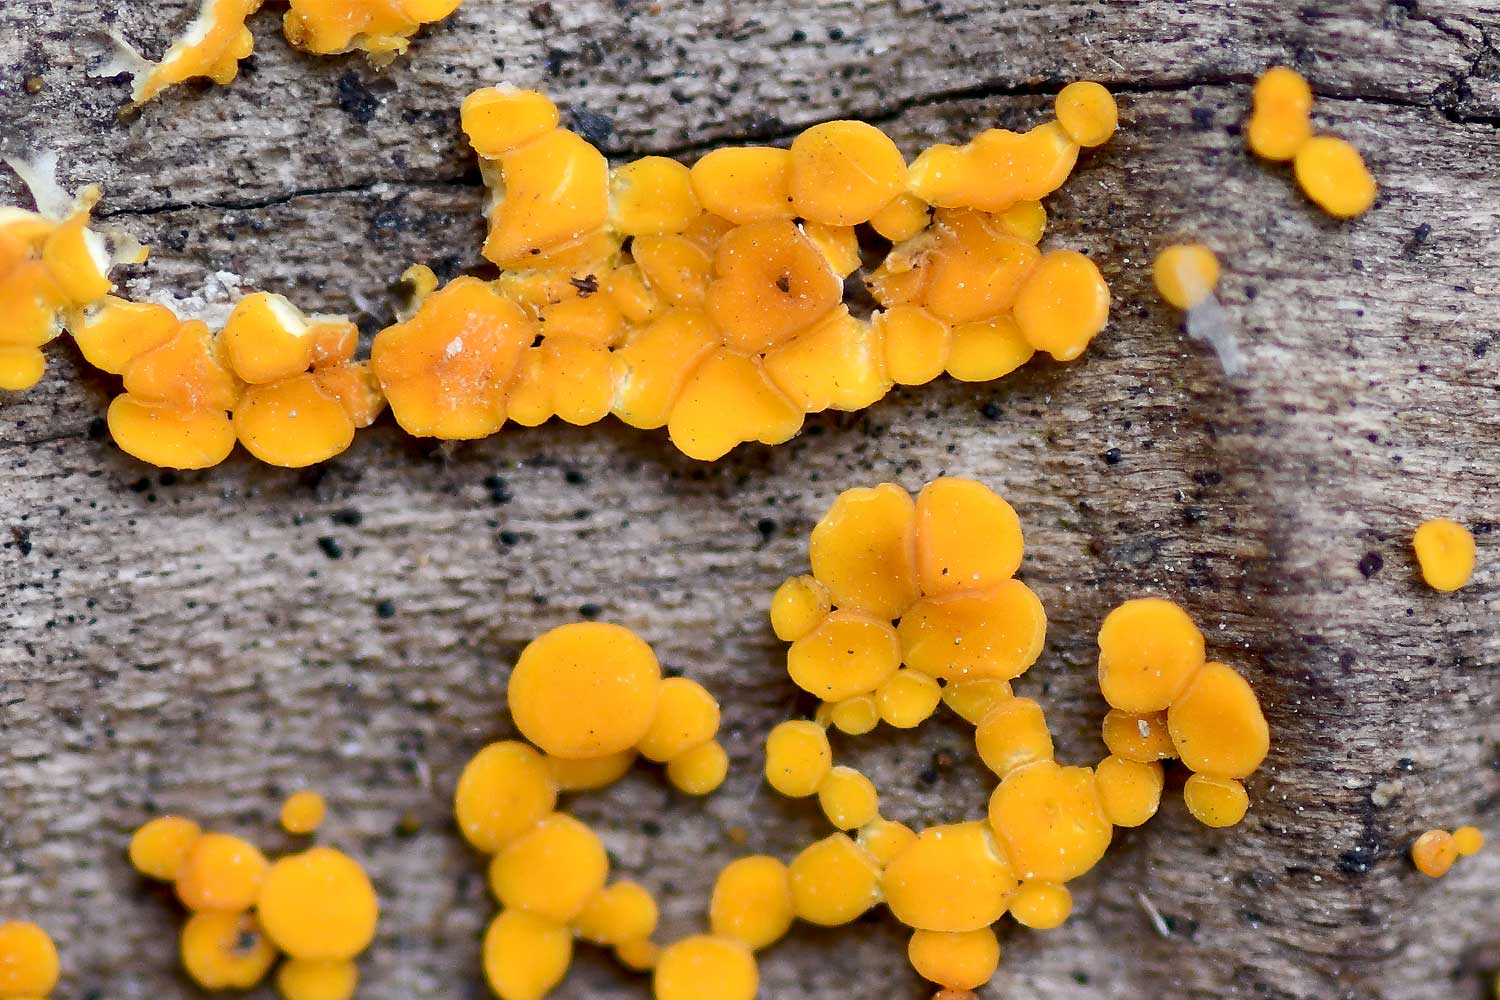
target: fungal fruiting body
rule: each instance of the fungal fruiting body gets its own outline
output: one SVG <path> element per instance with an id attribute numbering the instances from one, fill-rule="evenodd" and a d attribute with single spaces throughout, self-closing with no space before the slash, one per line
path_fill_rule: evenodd
<path id="1" fill-rule="evenodd" d="M 1291 163 L 1298 182 L 1306 196 L 1329 214 L 1343 219 L 1363 214 L 1373 205 L 1378 188 L 1357 150 L 1345 140 L 1331 136 L 1314 136 L 1310 117 L 1314 96 L 1305 79 L 1288 67 L 1273 67 L 1259 78 L 1252 93 L 1252 113 L 1245 132 L 1251 151 L 1266 160 Z"/>
<path id="2" fill-rule="evenodd" d="M 1472 533 L 1462 525 L 1449 519 L 1433 519 L 1422 524 L 1414 533 L 1413 546 L 1423 580 L 1433 589 L 1444 592 L 1456 591 L 1466 585 L 1472 577 L 1476 558 L 1476 545 Z"/>
<path id="3" fill-rule="evenodd" d="M 91 306 L 75 331 L 89 361 L 123 379 L 125 392 L 111 404 L 108 423 L 118 445 L 138 459 L 169 468 L 203 468 L 225 459 L 237 441 L 261 461 L 293 468 L 339 455 L 388 402 L 397 424 L 413 435 L 455 440 L 486 437 L 509 423 L 533 426 L 555 418 L 582 426 L 612 415 L 642 429 L 665 428 L 673 444 L 690 457 L 714 461 L 745 442 L 780 443 L 799 433 L 807 413 L 868 407 L 897 384 L 920 385 L 946 372 L 967 382 L 1000 378 L 1042 350 L 1061 362 L 1076 359 L 1107 322 L 1110 295 L 1096 265 L 1083 253 L 1038 249 L 1047 218 L 1041 200 L 1065 182 L 1082 148 L 1107 141 L 1118 119 L 1113 100 L 1101 86 L 1065 89 L 1054 120 L 1021 134 L 992 128 L 963 146 L 933 146 L 908 164 L 891 140 L 873 126 L 843 120 L 812 127 L 786 148 L 757 147 L 716 149 L 691 166 L 652 156 L 614 167 L 585 139 L 561 127 L 558 108 L 540 93 L 488 87 L 465 98 L 460 119 L 492 191 L 484 256 L 502 269 L 494 281 L 465 276 L 442 285 L 426 266 L 407 269 L 411 308 L 374 337 L 368 362 L 354 360 L 355 328 L 342 317 L 305 315 L 282 296 L 261 292 L 245 298 L 218 332 L 159 306 L 109 298 Z M 895 244 L 866 281 L 880 306 L 868 320 L 850 312 L 843 287 L 862 266 L 857 227 L 867 225 Z"/>
<path id="4" fill-rule="evenodd" d="M 55 945 L 45 930 L 32 922 L 18 921 L 0 922 L 0 1000 L 44 1000 L 55 988 L 60 975 L 60 961 Z"/>
<path id="5" fill-rule="evenodd" d="M 652 940 L 659 914 L 651 892 L 633 881 L 610 880 L 610 863 L 601 840 L 589 827 L 558 807 L 560 794 L 601 788 L 621 777 L 639 757 L 664 766 L 666 780 L 688 795 L 707 795 L 724 780 L 729 760 L 718 740 L 719 704 L 700 684 L 683 677 L 665 677 L 651 647 L 628 629 L 613 624 L 586 622 L 561 626 L 537 638 L 522 651 L 508 680 L 507 701 L 514 722 L 528 742 L 504 741 L 486 746 L 468 762 L 458 781 L 453 803 L 459 829 L 472 846 L 489 857 L 488 883 L 502 909 L 484 935 L 483 962 L 487 981 L 500 1000 L 539 1000 L 566 977 L 576 939 L 611 949 L 622 964 L 635 971 L 657 970 L 658 996 L 693 997 L 694 977 L 711 967 L 723 975 L 724 991 L 744 982 L 743 947 L 723 938 L 688 939 L 661 950 Z M 743 1000 L 754 997 L 753 960 L 749 990 Z"/>
<path id="6" fill-rule="evenodd" d="M 91 212 L 99 197 L 99 189 L 89 186 L 72 199 L 60 190 L 52 176 L 56 158 L 45 157 L 33 162 L 6 159 L 32 190 L 37 211 L 0 206 L 0 390 L 24 390 L 36 384 L 46 370 L 41 348 L 67 329 L 77 330 L 85 313 L 108 295 L 112 287 L 110 272 L 117 264 L 139 262 L 146 252 L 122 234 L 91 228 Z"/>
<path id="7" fill-rule="evenodd" d="M 1007 913 L 1027 928 L 1050 929 L 1064 923 L 1072 908 L 1067 883 L 1090 870 L 1106 853 L 1115 827 L 1137 827 L 1156 814 L 1164 788 L 1163 760 L 1180 759 L 1191 772 L 1184 795 L 1190 812 L 1208 826 L 1230 826 L 1242 819 L 1249 800 L 1240 781 L 1256 770 L 1269 749 L 1269 731 L 1253 691 L 1233 668 L 1207 661 L 1204 638 L 1179 606 L 1157 598 L 1130 601 L 1110 613 L 1100 630 L 1100 687 L 1112 707 L 1103 727 L 1110 754 L 1095 768 L 1059 765 L 1041 705 L 1013 693 L 1010 682 L 1036 662 L 1045 641 L 1046 617 L 1037 596 L 1014 577 L 1025 551 L 1020 521 L 1010 505 L 979 482 L 939 478 L 913 496 L 892 484 L 843 492 L 813 530 L 809 550 L 812 573 L 787 580 L 771 599 L 771 628 L 790 645 L 786 664 L 793 683 L 823 700 L 813 719 L 784 721 L 770 732 L 765 747 L 765 781 L 781 795 L 815 798 L 837 833 L 808 847 L 790 866 L 792 915 L 824 926 L 847 923 L 882 901 L 913 932 L 908 954 L 917 972 L 949 991 L 970 991 L 991 979 L 1001 956 L 993 926 Z M 834 762 L 828 729 L 859 736 L 883 723 L 910 728 L 928 717 L 942 703 L 974 725 L 976 754 L 999 778 L 983 817 L 914 831 L 880 816 L 878 791 L 863 774 Z M 757 898 L 778 898 L 774 865 L 757 863 Z"/>
<path id="8" fill-rule="evenodd" d="M 1170 305 L 1186 314 L 1186 329 L 1190 336 L 1207 342 L 1213 347 L 1226 374 L 1233 376 L 1244 374 L 1246 363 L 1226 314 L 1214 294 L 1220 275 L 1219 260 L 1211 249 L 1201 244 L 1179 244 L 1166 247 L 1156 257 L 1153 264 L 1153 279 L 1159 295 Z"/>
<path id="9" fill-rule="evenodd" d="M 440 21 L 453 13 L 463 0 L 292 0 L 283 20 L 284 34 L 292 45 L 309 53 L 329 55 L 363 50 L 375 65 L 384 65 L 406 51 L 412 37 L 425 25 Z M 261 8 L 265 0 L 204 0 L 197 15 L 157 63 L 149 62 L 116 36 L 112 36 L 119 50 L 116 61 L 106 66 L 102 72 L 129 72 L 133 78 L 132 105 L 137 107 L 153 99 L 165 89 L 189 80 L 205 78 L 223 86 L 238 76 L 239 62 L 251 56 L 255 42 L 246 22 Z"/>
<path id="10" fill-rule="evenodd" d="M 189 913 L 180 938 L 181 962 L 191 978 L 206 990 L 248 990 L 260 984 L 280 961 L 275 981 L 282 1000 L 349 1000 L 358 984 L 357 958 L 372 942 L 380 908 L 373 888 L 359 863 L 332 847 L 317 846 L 270 861 L 251 843 L 237 836 L 202 830 L 196 822 L 176 815 L 155 818 L 137 829 L 128 847 L 131 864 L 146 877 L 171 884 Z M 292 795 L 283 810 L 283 824 L 288 832 L 310 834 L 322 819 L 322 800 L 309 792 Z"/>
<path id="11" fill-rule="evenodd" d="M 1483 848 L 1485 838 L 1482 832 L 1474 826 L 1463 826 L 1451 832 L 1440 829 L 1428 830 L 1415 840 L 1410 849 L 1410 855 L 1415 868 L 1426 877 L 1439 878 L 1446 875 L 1458 858 L 1473 855 Z"/>

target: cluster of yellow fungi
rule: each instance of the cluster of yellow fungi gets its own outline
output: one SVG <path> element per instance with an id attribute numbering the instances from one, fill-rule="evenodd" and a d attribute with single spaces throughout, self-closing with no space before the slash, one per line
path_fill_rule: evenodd
<path id="1" fill-rule="evenodd" d="M 356 960 L 374 938 L 379 906 L 370 880 L 356 861 L 334 848 L 319 845 L 270 861 L 255 845 L 236 835 L 202 830 L 192 819 L 166 814 L 137 828 L 128 847 L 131 864 L 145 876 L 172 884 L 177 897 L 189 913 L 180 936 L 180 957 L 187 974 L 205 990 L 249 990 L 262 982 L 281 957 L 274 981 L 283 1000 L 347 1000 L 354 995 L 359 977 Z M 285 803 L 281 818 L 284 829 L 295 835 L 312 835 L 323 819 L 324 803 L 314 792 L 295 792 Z"/>
<path id="2" fill-rule="evenodd" d="M 1481 850 L 1484 844 L 1484 834 L 1475 826 L 1463 826 L 1451 832 L 1440 829 L 1427 830 L 1415 841 L 1410 849 L 1412 862 L 1418 871 L 1431 878 L 1439 878 L 1446 875 L 1458 858 L 1470 856 Z"/>
<path id="3" fill-rule="evenodd" d="M 575 938 L 610 949 L 626 967 L 643 972 L 659 966 L 658 980 L 692 955 L 682 942 L 663 951 L 652 941 L 659 912 L 650 891 L 632 881 L 609 881 L 609 861 L 602 841 L 587 825 L 557 807 L 559 794 L 603 788 L 625 774 L 639 756 L 665 767 L 666 778 L 684 793 L 704 796 L 719 786 L 727 773 L 728 757 L 718 741 L 719 704 L 700 684 L 683 677 L 665 677 L 651 647 L 627 628 L 607 623 L 576 623 L 558 627 L 531 642 L 518 658 L 508 682 L 507 701 L 514 723 L 529 743 L 511 740 L 485 746 L 464 768 L 455 793 L 456 824 L 472 846 L 490 857 L 488 883 L 502 910 L 484 934 L 483 957 L 486 980 L 501 1000 L 539 1000 L 564 978 L 571 963 Z"/>
<path id="4" fill-rule="evenodd" d="M 175 316 L 164 306 L 109 297 L 97 286 L 64 317 L 88 361 L 124 380 L 107 421 L 116 443 L 137 458 L 162 467 L 203 468 L 224 460 L 237 440 L 264 462 L 298 468 L 334 457 L 388 404 L 398 425 L 413 435 L 452 440 L 485 437 L 510 422 L 532 427 L 553 418 L 586 425 L 611 414 L 638 428 L 666 428 L 673 443 L 693 459 L 715 460 L 743 442 L 783 443 L 799 431 L 808 413 L 869 407 L 895 385 L 919 385 L 946 373 L 971 382 L 1002 377 L 1042 350 L 1061 362 L 1075 359 L 1107 322 L 1110 293 L 1094 262 L 1076 251 L 1038 249 L 1047 217 L 1040 201 L 1067 180 L 1082 147 L 1106 142 L 1117 124 L 1114 100 L 1098 84 L 1078 83 L 1058 94 L 1055 119 L 1022 133 L 990 128 L 963 146 L 931 146 L 908 164 L 893 142 L 873 126 L 846 120 L 814 126 L 784 148 L 740 147 L 715 150 L 691 166 L 657 156 L 611 168 L 597 148 L 559 125 L 559 109 L 540 93 L 499 88 L 476 91 L 463 102 L 462 123 L 492 191 L 484 256 L 501 269 L 498 279 L 458 278 L 440 288 L 431 270 L 418 264 L 404 274 L 414 293 L 409 309 L 374 337 L 368 362 L 354 361 L 355 329 L 343 317 L 307 316 L 281 296 L 260 292 L 243 299 L 221 331 Z M 881 308 L 863 320 L 845 304 L 845 281 L 861 269 L 861 226 L 892 244 L 866 283 Z"/>
<path id="5" fill-rule="evenodd" d="M 1109 753 L 1095 768 L 1058 765 L 1041 705 L 1014 694 L 1010 684 L 1036 661 L 1043 648 L 1047 619 L 1037 595 L 1014 577 L 1025 551 L 1019 518 L 1009 504 L 980 483 L 947 477 L 927 484 L 914 499 L 895 484 L 845 491 L 813 530 L 809 552 L 812 574 L 787 580 L 772 599 L 771 622 L 778 637 L 791 642 L 786 665 L 795 685 L 823 700 L 814 719 L 783 722 L 766 739 L 766 781 L 785 796 L 816 796 L 830 822 L 842 831 L 809 847 L 790 865 L 794 914 L 827 926 L 847 923 L 881 901 L 913 932 L 908 954 L 918 973 L 959 997 L 991 979 L 1001 954 L 992 926 L 1006 913 L 1025 926 L 1046 930 L 1062 924 L 1072 908 L 1067 884 L 1101 860 L 1116 826 L 1138 827 L 1156 813 L 1164 786 L 1163 760 L 1178 759 L 1192 772 L 1183 791 L 1188 810 L 1203 824 L 1221 828 L 1241 821 L 1249 803 L 1241 781 L 1255 771 L 1269 750 L 1269 731 L 1253 690 L 1233 668 L 1206 660 L 1205 639 L 1181 607 L 1157 597 L 1129 601 L 1108 614 L 1099 632 L 1099 684 L 1111 708 L 1102 730 Z M 975 726 L 976 753 L 1000 780 L 984 818 L 915 831 L 879 815 L 877 790 L 859 771 L 834 764 L 827 728 L 859 736 L 880 724 L 914 728 L 941 704 Z"/>
<path id="6" fill-rule="evenodd" d="M 785 581 L 771 601 L 772 630 L 791 645 L 786 662 L 792 682 L 822 701 L 813 719 L 780 723 L 766 738 L 766 783 L 789 798 L 815 797 L 837 832 L 808 846 L 789 862 L 761 855 L 737 859 L 719 874 L 709 903 L 708 930 L 659 947 L 653 940 L 658 910 L 648 890 L 631 882 L 611 882 L 605 848 L 592 830 L 557 808 L 559 793 L 603 787 L 623 774 L 638 755 L 666 765 L 667 778 L 682 791 L 705 795 L 724 779 L 727 761 L 716 740 L 719 706 L 698 684 L 682 678 L 664 679 L 648 645 L 619 625 L 569 624 L 538 638 L 521 653 L 508 682 L 509 711 L 526 742 L 488 745 L 465 767 L 454 798 L 458 825 L 472 845 L 490 856 L 489 882 L 503 909 L 485 936 L 486 977 L 500 1000 L 541 1000 L 566 976 L 576 938 L 611 948 L 626 967 L 652 973 L 656 1000 L 754 1000 L 759 979 L 755 953 L 779 941 L 798 920 L 823 927 L 847 924 L 882 902 L 913 933 L 908 952 L 917 971 L 959 1000 L 993 977 L 1001 951 L 993 927 L 1007 912 L 1025 927 L 1060 926 L 1072 908 L 1066 883 L 1090 870 L 1104 854 L 1115 826 L 1138 827 L 1156 813 L 1164 787 L 1163 760 L 1178 759 L 1191 771 L 1184 795 L 1191 814 L 1209 826 L 1231 826 L 1243 817 L 1249 800 L 1240 782 L 1256 770 L 1269 748 L 1268 728 L 1252 689 L 1231 667 L 1207 661 L 1204 637 L 1176 604 L 1155 598 L 1130 601 L 1111 612 L 1099 632 L 1099 682 L 1111 709 L 1103 726 L 1109 754 L 1096 768 L 1059 765 L 1041 706 L 1010 688 L 1042 652 L 1047 621 L 1040 600 L 1016 578 L 1024 549 L 1020 520 L 1008 503 L 978 482 L 944 477 L 912 495 L 892 484 L 844 492 L 812 531 L 809 574 Z M 880 725 L 915 728 L 942 703 L 974 725 L 977 756 L 1000 778 L 983 818 L 916 830 L 881 816 L 877 789 L 865 775 L 834 763 L 828 728 L 859 736 Z"/>
<path id="7" fill-rule="evenodd" d="M 295 48 L 314 54 L 331 55 L 363 50 L 374 65 L 386 65 L 404 52 L 415 34 L 426 25 L 441 21 L 457 10 L 463 0 L 291 0 L 283 20 L 284 35 Z M 236 79 L 240 61 L 251 56 L 255 44 L 247 23 L 266 0 L 203 0 L 198 14 L 157 63 L 147 61 L 115 35 L 120 58 L 105 67 L 104 72 L 128 72 L 133 78 L 132 106 L 143 105 L 171 86 L 204 77 L 225 85 Z"/>
<path id="8" fill-rule="evenodd" d="M 60 961 L 55 945 L 44 929 L 34 923 L 16 920 L 0 923 L 0 1000 L 44 1000 L 56 986 L 60 975 Z"/>
<path id="9" fill-rule="evenodd" d="M 1296 179 L 1306 196 L 1333 217 L 1348 218 L 1365 213 L 1374 203 L 1378 188 L 1356 148 L 1341 137 L 1314 135 L 1310 118 L 1314 94 L 1304 77 L 1288 67 L 1271 67 L 1256 81 L 1252 96 L 1252 113 L 1246 129 L 1246 139 L 1253 153 L 1273 163 L 1291 161 Z"/>

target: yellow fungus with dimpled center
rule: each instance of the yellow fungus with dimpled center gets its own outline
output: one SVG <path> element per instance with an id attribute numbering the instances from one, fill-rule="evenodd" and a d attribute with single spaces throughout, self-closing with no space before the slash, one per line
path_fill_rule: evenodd
<path id="1" fill-rule="evenodd" d="M 277 949 L 268 938 L 256 916 L 248 912 L 194 912 L 185 923 L 180 936 L 180 952 L 184 968 L 198 985 L 210 990 L 251 989 L 262 981 L 277 958 Z"/>

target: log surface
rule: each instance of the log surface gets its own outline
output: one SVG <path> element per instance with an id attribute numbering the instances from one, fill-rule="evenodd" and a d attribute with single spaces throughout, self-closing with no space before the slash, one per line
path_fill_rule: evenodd
<path id="1" fill-rule="evenodd" d="M 1093 635 L 1110 606 L 1148 591 L 1180 599 L 1206 630 L 1212 655 L 1242 669 L 1260 693 L 1275 739 L 1240 828 L 1211 832 L 1188 818 L 1177 793 L 1076 886 L 1074 919 L 1053 933 L 1007 927 L 992 997 L 1478 1000 L 1500 962 L 1500 850 L 1463 861 L 1441 882 L 1414 873 L 1404 851 L 1421 830 L 1476 821 L 1500 841 L 1500 545 L 1500 6 L 1484 2 L 1003 2 L 992 0 L 589 0 L 528 4 L 473 0 L 388 69 L 290 52 L 271 12 L 256 18 L 257 53 L 232 87 L 181 89 L 123 121 L 124 81 L 88 77 L 108 28 L 155 56 L 192 16 L 185 0 L 109 7 L 90 0 L 8 0 L 0 10 L 0 137 L 60 154 L 67 184 L 103 183 L 103 213 L 156 248 L 124 285 L 133 294 L 235 283 L 287 293 L 307 310 L 351 312 L 368 332 L 392 320 L 395 276 L 417 260 L 450 275 L 478 265 L 482 189 L 456 129 L 461 95 L 498 80 L 546 89 L 614 157 L 663 152 L 688 158 L 723 141 L 782 141 L 819 119 L 859 116 L 885 127 L 908 153 L 988 127 L 1037 122 L 1064 81 L 1097 78 L 1121 94 L 1122 130 L 1050 202 L 1049 243 L 1092 253 L 1115 292 L 1110 328 L 1075 365 L 1036 361 L 1002 383 L 905 389 L 859 415 L 819 415 L 795 442 L 701 466 L 620 423 L 518 430 L 452 448 L 406 439 L 387 417 L 326 468 L 295 473 L 235 458 L 208 473 L 166 474 L 129 460 L 101 432 L 111 386 L 60 341 L 43 384 L 0 402 L 0 912 L 43 922 L 64 952 L 63 998 L 198 997 L 176 967 L 174 904 L 129 871 L 123 845 L 141 820 L 170 809 L 281 849 L 274 818 L 285 792 L 311 786 L 330 799 L 325 837 L 364 860 L 384 906 L 361 998 L 483 998 L 477 940 L 492 911 L 480 863 L 452 830 L 450 798 L 462 762 L 507 730 L 503 684 L 518 649 L 540 631 L 587 614 L 629 625 L 722 699 L 733 772 L 724 790 L 700 802 L 678 796 L 648 769 L 572 806 L 601 830 L 619 870 L 658 890 L 669 937 L 698 928 L 715 871 L 744 850 L 790 854 L 827 830 L 813 803 L 780 801 L 759 784 L 759 744 L 774 721 L 802 712 L 764 613 L 778 580 L 804 569 L 806 532 L 843 487 L 954 474 L 980 478 L 1013 501 L 1028 532 L 1024 575 L 1049 608 L 1048 650 L 1017 688 L 1047 706 L 1061 759 L 1090 764 L 1101 756 Z M 1301 199 L 1288 172 L 1250 159 L 1239 133 L 1253 76 L 1275 61 L 1297 66 L 1315 84 L 1317 124 L 1360 147 L 1382 186 L 1376 208 L 1353 224 L 1328 220 Z M 989 791 L 964 728 L 942 717 L 913 732 L 838 742 L 835 753 L 875 777 L 887 815 L 922 825 L 979 815 Z M 884 916 L 832 931 L 800 930 L 762 959 L 763 998 L 922 997 L 898 928 Z M 1151 291 L 1148 265 L 1158 247 L 1185 238 L 1212 244 L 1227 265 L 1220 295 L 1250 368 L 1232 380 Z M 1468 589 L 1443 596 L 1420 585 L 1409 550 L 1411 529 L 1437 515 L 1475 528 L 1481 565 Z M 586 947 L 558 998 L 642 997 L 647 988 Z M 0 204 L 23 200 L 6 175 Z"/>

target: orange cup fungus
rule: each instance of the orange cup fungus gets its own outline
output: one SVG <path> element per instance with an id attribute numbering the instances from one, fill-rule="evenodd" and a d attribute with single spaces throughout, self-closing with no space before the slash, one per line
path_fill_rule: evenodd
<path id="1" fill-rule="evenodd" d="M 1472 577 L 1476 558 L 1476 545 L 1472 533 L 1462 525 L 1449 519 L 1433 519 L 1422 524 L 1414 533 L 1413 548 L 1422 577 L 1429 587 L 1442 592 L 1453 592 L 1465 586 Z"/>
<path id="2" fill-rule="evenodd" d="M 1333 217 L 1348 218 L 1362 214 L 1373 205 L 1378 188 L 1357 150 L 1345 140 L 1330 136 L 1313 136 L 1310 116 L 1314 95 L 1304 78 L 1287 67 L 1272 67 L 1259 78 L 1252 93 L 1252 113 L 1244 134 L 1252 151 L 1263 159 L 1280 162 L 1291 161 L 1296 178 L 1306 196 Z"/>
<path id="3" fill-rule="evenodd" d="M 384 66 L 406 51 L 412 37 L 425 25 L 443 20 L 456 10 L 463 0 L 291 0 L 282 22 L 285 36 L 293 46 L 309 53 L 331 55 L 363 50 L 373 65 Z M 132 108 L 146 103 L 171 86 L 202 77 L 223 85 L 236 79 L 240 62 L 252 54 L 255 42 L 246 22 L 261 8 L 265 0 L 203 0 L 197 15 L 157 63 L 146 60 L 116 35 L 111 35 L 118 49 L 116 60 L 105 68 L 107 72 L 128 72 L 133 79 Z"/>
<path id="4" fill-rule="evenodd" d="M 138 827 L 129 844 L 129 860 L 145 877 L 174 884 L 177 896 L 189 912 L 180 937 L 181 962 L 191 978 L 206 990 L 249 990 L 260 984 L 280 961 L 275 980 L 283 1000 L 349 1000 L 359 982 L 356 960 L 374 938 L 379 908 L 373 887 L 359 863 L 332 847 L 318 846 L 270 861 L 252 844 L 237 836 L 201 830 L 197 823 L 180 816 L 162 816 Z M 323 801 L 313 792 L 299 792 L 290 797 L 282 809 L 282 824 L 291 833 L 312 833 L 322 819 Z"/>
<path id="5" fill-rule="evenodd" d="M 217 333 L 159 307 L 106 299 L 76 332 L 91 362 L 124 378 L 126 392 L 111 405 L 109 424 L 118 445 L 160 467 L 201 468 L 223 461 L 237 441 L 261 461 L 295 468 L 339 455 L 388 402 L 396 422 L 410 434 L 449 440 L 484 438 L 511 423 L 532 427 L 554 418 L 585 426 L 611 415 L 636 428 L 663 429 L 685 455 L 709 462 L 748 442 L 779 444 L 799 433 L 809 413 L 867 408 L 897 384 L 917 386 L 946 372 L 967 382 L 998 379 L 1043 350 L 1062 362 L 1076 358 L 1107 322 L 1110 293 L 1094 262 L 1076 251 L 1038 249 L 1047 218 L 1040 200 L 1066 181 L 1081 148 L 1107 140 L 1117 117 L 1108 91 L 1094 85 L 1065 90 L 1053 121 L 1023 134 L 989 129 L 964 147 L 932 146 L 909 165 L 892 141 L 873 126 L 847 120 L 813 126 L 784 148 L 748 147 L 717 149 L 690 166 L 653 156 L 614 167 L 580 135 L 561 127 L 558 108 L 542 94 L 503 87 L 478 90 L 463 100 L 460 120 L 491 190 L 483 255 L 502 270 L 497 279 L 459 277 L 441 287 L 427 267 L 408 268 L 411 308 L 373 338 L 368 362 L 356 361 L 354 327 L 341 317 L 305 315 L 279 295 L 251 294 Z M 896 243 L 866 281 L 881 307 L 864 319 L 845 303 L 845 284 L 862 266 L 857 227 L 868 225 Z M 241 28 L 256 0 L 209 0 L 203 45 Z M 363 6 L 350 0 L 296 0 L 287 23 L 343 12 L 341 26 L 365 24 Z M 380 6 L 443 16 L 453 0 L 387 0 Z M 381 38 L 387 28 L 355 28 L 354 40 Z"/>

